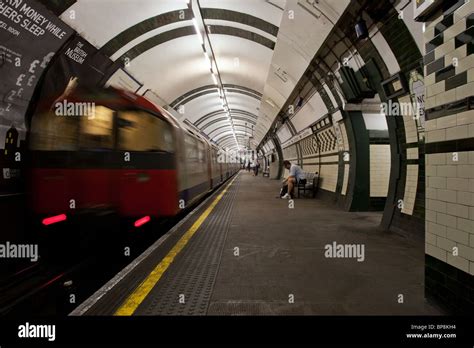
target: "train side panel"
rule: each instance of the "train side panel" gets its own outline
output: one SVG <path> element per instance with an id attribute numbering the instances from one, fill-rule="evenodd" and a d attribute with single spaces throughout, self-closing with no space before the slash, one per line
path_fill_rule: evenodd
<path id="1" fill-rule="evenodd" d="M 217 148 L 211 146 L 211 150 L 212 168 L 211 172 L 212 180 L 213 187 L 216 187 L 222 183 L 222 179 L 220 165 L 218 162 L 218 152 Z"/>
<path id="2" fill-rule="evenodd" d="M 179 193 L 179 198 L 184 200 L 185 204 L 187 206 L 206 193 L 211 189 L 208 166 L 208 156 L 205 142 L 189 132 L 185 131 L 184 134 L 184 161 L 186 162 L 185 183 L 184 187 L 181 187 L 181 191 Z"/>

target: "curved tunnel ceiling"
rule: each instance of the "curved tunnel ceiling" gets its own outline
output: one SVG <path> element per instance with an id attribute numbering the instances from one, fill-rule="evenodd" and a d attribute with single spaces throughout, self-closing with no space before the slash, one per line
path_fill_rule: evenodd
<path id="1" fill-rule="evenodd" d="M 298 51 L 298 44 L 289 42 L 287 36 L 293 34 L 287 29 L 282 35 L 280 25 L 288 20 L 284 15 L 289 7 L 299 8 L 299 0 L 141 0 L 138 7 L 135 2 L 108 0 L 97 1 L 79 0 L 62 13 L 61 19 L 113 60 L 121 63 L 128 72 L 175 110 L 181 119 L 192 123 L 219 145 L 239 148 L 256 145 L 263 138 L 276 114 L 268 108 L 267 98 L 277 108 L 285 102 L 285 95 L 271 84 L 272 72 L 279 68 L 277 60 L 285 58 L 280 54 L 275 56 L 276 50 L 282 51 L 281 36 L 292 51 Z M 345 7 L 341 7 L 328 13 L 335 21 Z M 210 71 L 218 72 L 219 82 L 214 81 Z M 205 59 L 206 50 L 211 58 L 211 66 Z M 310 54 L 303 52 L 298 55 L 306 57 L 309 63 Z M 292 81 L 294 86 L 299 77 L 296 73 Z M 318 36 L 321 45 L 324 38 Z M 223 95 L 225 103 L 220 102 Z M 196 33 L 202 28 L 201 35 Z M 284 88 L 291 89 L 291 84 Z"/>

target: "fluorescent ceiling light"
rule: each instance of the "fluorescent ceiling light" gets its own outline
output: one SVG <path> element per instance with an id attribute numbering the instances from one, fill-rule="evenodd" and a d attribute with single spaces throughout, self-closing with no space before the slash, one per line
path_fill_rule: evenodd
<path id="1" fill-rule="evenodd" d="M 193 18 L 193 23 L 197 34 L 201 45 L 203 45 L 204 41 L 203 42 L 203 37 L 202 37 L 200 29 L 197 22 L 196 18 Z"/>
<path id="2" fill-rule="evenodd" d="M 204 53 L 204 56 L 207 64 L 210 70 L 211 69 L 212 71 L 212 64 L 210 59 L 208 55 L 206 54 L 208 53 Z"/>
<path id="3" fill-rule="evenodd" d="M 277 107 L 276 106 L 273 102 L 272 100 L 268 99 L 264 100 L 270 105 L 273 107 Z"/>

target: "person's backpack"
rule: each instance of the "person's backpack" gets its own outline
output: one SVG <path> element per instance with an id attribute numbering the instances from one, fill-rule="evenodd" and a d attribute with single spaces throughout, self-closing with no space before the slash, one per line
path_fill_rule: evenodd
<path id="1" fill-rule="evenodd" d="M 282 187 L 280 191 L 280 197 L 282 197 L 286 194 L 288 193 L 288 185 L 286 185 Z"/>

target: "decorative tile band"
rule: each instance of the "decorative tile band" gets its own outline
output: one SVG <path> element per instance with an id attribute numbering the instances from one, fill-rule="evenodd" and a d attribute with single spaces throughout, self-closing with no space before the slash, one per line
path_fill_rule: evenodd
<path id="1" fill-rule="evenodd" d="M 474 109 L 474 97 L 471 96 L 451 103 L 449 103 L 432 108 L 425 111 L 426 120 L 431 120 L 450 115 L 459 113 L 470 110 Z"/>

